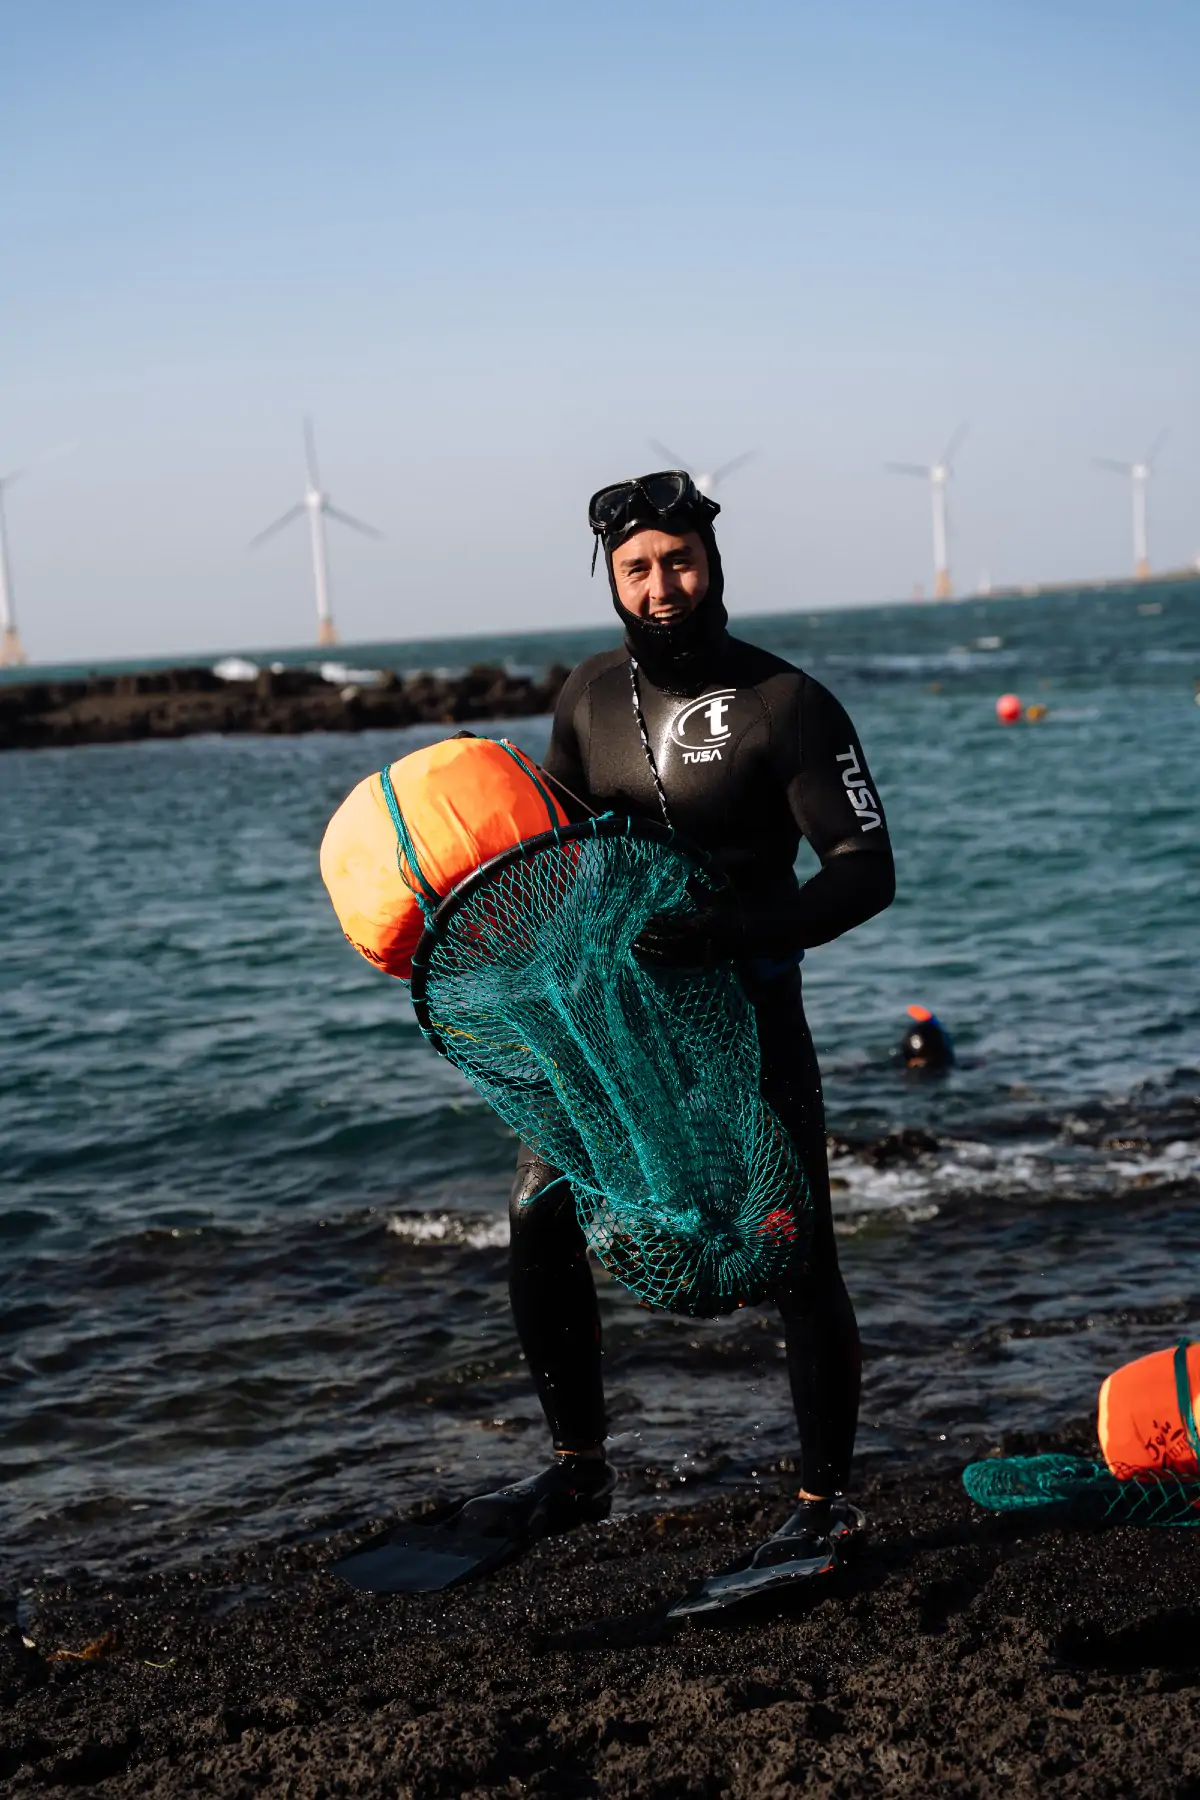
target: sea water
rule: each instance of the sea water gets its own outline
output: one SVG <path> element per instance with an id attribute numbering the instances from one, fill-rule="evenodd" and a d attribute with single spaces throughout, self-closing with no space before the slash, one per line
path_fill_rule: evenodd
<path id="1" fill-rule="evenodd" d="M 442 732 L 425 729 L 354 736 L 213 739 L 15 753 L 0 758 L 0 1333 L 0 1533 L 24 1573 L 197 1553 L 257 1535 L 319 1530 L 530 1471 L 545 1457 L 546 1438 L 508 1316 L 503 1267 L 512 1136 L 418 1034 L 404 988 L 359 960 L 342 939 L 316 870 L 324 822 L 359 778 Z M 1085 1416 L 1109 1367 L 1200 1325 L 1200 981 L 1200 833 L 1198 827 L 1200 608 L 1194 589 L 739 619 L 735 628 L 826 681 L 851 711 L 887 809 L 897 854 L 899 896 L 888 913 L 805 960 L 805 993 L 825 1075 L 841 1252 L 865 1336 L 862 1456 L 959 1456 Z M 785 1471 L 794 1446 L 777 1317 L 767 1308 L 704 1324 L 645 1312 L 602 1276 L 608 1394 L 625 1506 Z M 461 666 L 488 656 L 537 670 L 613 641 L 606 632 L 439 645 L 353 647 L 354 666 Z M 960 1065 L 941 1081 L 906 1074 L 892 1056 L 911 1002 L 931 1007 L 954 1033 Z M 993 700 L 1004 689 L 1049 709 L 1042 722 L 1001 729 Z M 541 754 L 548 720 L 482 726 Z"/>

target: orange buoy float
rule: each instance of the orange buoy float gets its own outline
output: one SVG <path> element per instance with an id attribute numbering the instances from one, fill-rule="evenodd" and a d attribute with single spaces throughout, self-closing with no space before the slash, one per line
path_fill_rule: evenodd
<path id="1" fill-rule="evenodd" d="M 1105 1380 L 1099 1395 L 1098 1434 L 1103 1454 L 1110 1472 L 1121 1480 L 1149 1473 L 1169 1473 L 1194 1481 L 1200 1474 L 1200 1343 L 1185 1343 L 1155 1352 L 1124 1365 Z"/>
<path id="2" fill-rule="evenodd" d="M 1022 703 L 1017 695 L 1009 693 L 1000 696 L 995 703 L 996 716 L 1001 724 L 1010 725 L 1019 721 L 1022 715 Z"/>
<path id="3" fill-rule="evenodd" d="M 539 767 L 505 741 L 462 735 L 419 749 L 359 783 L 341 804 L 326 829 L 320 851 L 321 874 L 347 940 L 369 961 L 395 977 L 408 980 L 427 913 L 473 870 L 505 850 L 568 822 Z"/>

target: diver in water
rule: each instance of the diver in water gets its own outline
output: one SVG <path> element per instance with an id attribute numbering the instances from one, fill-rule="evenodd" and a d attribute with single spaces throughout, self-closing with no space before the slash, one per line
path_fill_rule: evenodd
<path id="1" fill-rule="evenodd" d="M 941 1073 L 953 1067 L 956 1059 L 951 1034 L 930 1010 L 920 1005 L 910 1005 L 907 1009 L 912 1023 L 906 1031 L 897 1052 L 907 1069 L 929 1073 Z"/>
<path id="2" fill-rule="evenodd" d="M 800 962 L 805 950 L 836 938 L 886 908 L 895 893 L 893 859 L 884 814 L 856 732 L 838 700 L 802 669 L 728 634 L 721 562 L 712 526 L 719 509 L 684 472 L 670 471 L 616 484 L 594 495 L 588 512 L 598 551 L 602 546 L 624 643 L 577 666 L 558 702 L 545 768 L 576 815 L 613 809 L 667 822 L 717 859 L 733 892 L 683 923 L 664 920 L 644 933 L 637 950 L 648 960 L 692 968 L 733 958 L 757 1016 L 764 1094 L 794 1141 L 811 1187 L 815 1226 L 809 1263 L 773 1295 L 782 1315 L 800 1451 L 799 1508 L 754 1557 L 758 1568 L 780 1563 L 824 1573 L 837 1562 L 863 1518 L 845 1499 L 857 1422 L 861 1359 L 855 1314 L 839 1269 L 831 1208 L 820 1075 L 802 1003 Z M 521 1148 L 511 1202 L 510 1294 L 518 1335 L 552 1433 L 556 1460 L 545 1473 L 469 1504 L 481 1523 L 536 1535 L 607 1514 L 616 1477 L 603 1450 L 606 1433 L 599 1312 L 585 1242 L 568 1185 L 529 1148 Z M 801 887 L 792 869 L 802 835 L 818 855 L 822 867 Z"/>

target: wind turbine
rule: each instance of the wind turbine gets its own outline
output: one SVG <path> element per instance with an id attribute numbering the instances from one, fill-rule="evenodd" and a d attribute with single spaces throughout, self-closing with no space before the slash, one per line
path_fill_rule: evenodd
<path id="1" fill-rule="evenodd" d="M 953 472 L 951 458 L 965 437 L 969 427 L 964 423 L 956 430 L 939 460 L 931 465 L 889 462 L 884 465 L 889 471 L 922 477 L 930 482 L 932 507 L 934 575 L 933 598 L 948 599 L 954 596 L 948 561 L 948 533 L 946 495 L 946 485 Z"/>
<path id="2" fill-rule="evenodd" d="M 658 456 L 662 456 L 671 467 L 685 470 L 692 478 L 702 494 L 711 495 L 714 489 L 735 470 L 750 461 L 757 453 L 753 450 L 742 453 L 714 470 L 706 473 L 697 473 L 687 462 L 658 440 L 653 438 L 648 441 L 649 446 Z"/>
<path id="3" fill-rule="evenodd" d="M 328 566 L 325 532 L 325 516 L 330 517 L 372 538 L 381 538 L 382 534 L 374 528 L 334 506 L 326 492 L 321 489 L 317 467 L 312 419 L 305 417 L 304 422 L 307 482 L 303 499 L 253 539 L 249 548 L 258 547 L 293 521 L 307 513 L 309 521 L 317 615 L 317 643 L 321 648 L 336 645 L 338 639 L 330 608 Z"/>
<path id="4" fill-rule="evenodd" d="M 1146 487 L 1156 458 L 1170 433 L 1163 429 L 1158 435 L 1143 459 L 1138 462 L 1128 463 L 1106 458 L 1092 458 L 1095 465 L 1127 476 L 1131 480 L 1134 560 L 1136 579 L 1145 579 L 1150 573 L 1148 554 Z"/>
<path id="5" fill-rule="evenodd" d="M 0 667 L 22 666 L 28 661 L 18 634 L 13 597 L 4 506 L 6 491 L 15 482 L 28 473 L 27 469 L 17 469 L 0 478 Z"/>

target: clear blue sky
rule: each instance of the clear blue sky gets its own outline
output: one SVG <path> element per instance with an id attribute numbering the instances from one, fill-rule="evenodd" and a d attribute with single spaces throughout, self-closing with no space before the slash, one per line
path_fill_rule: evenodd
<path id="1" fill-rule="evenodd" d="M 1173 429 L 1150 498 L 1153 560 L 1177 565 L 1200 552 L 1200 385 L 1197 349 L 1200 12 L 1192 0 L 812 4 L 413 4 L 45 0 L 8 13 L 0 72 L 0 471 L 72 442 L 8 495 L 19 622 L 35 657 L 144 654 L 308 640 L 312 606 L 303 530 L 248 555 L 246 540 L 300 495 L 300 414 L 315 413 L 323 476 L 336 501 L 385 530 L 382 545 L 331 533 L 336 615 L 350 640 L 591 622 L 604 616 L 606 595 L 587 579 L 586 496 L 599 483 L 656 464 L 644 441 L 655 434 L 704 467 L 754 446 L 761 456 L 724 489 L 723 542 L 736 611 L 807 608 L 902 596 L 929 573 L 928 506 L 920 485 L 881 472 L 884 459 L 932 460 L 961 419 L 971 423 L 952 491 L 953 565 L 959 584 L 1121 572 L 1130 560 L 1124 483 L 1088 467 L 1091 454 L 1134 458 L 1165 424 Z"/>

